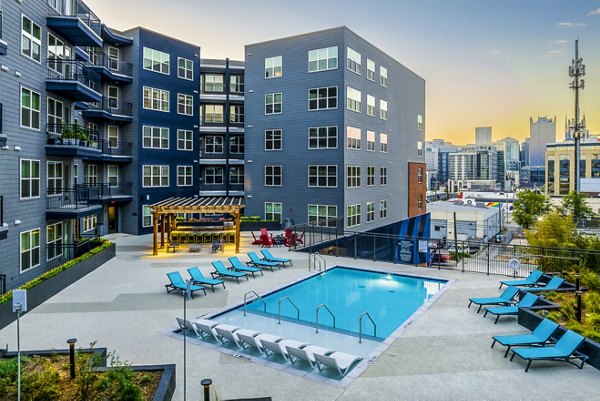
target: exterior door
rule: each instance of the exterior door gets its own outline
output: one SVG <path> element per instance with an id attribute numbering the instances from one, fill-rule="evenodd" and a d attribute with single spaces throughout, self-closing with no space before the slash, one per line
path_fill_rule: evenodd
<path id="1" fill-rule="evenodd" d="M 107 210 L 108 214 L 108 233 L 116 233 L 118 229 L 118 211 L 116 206 L 108 206 Z"/>

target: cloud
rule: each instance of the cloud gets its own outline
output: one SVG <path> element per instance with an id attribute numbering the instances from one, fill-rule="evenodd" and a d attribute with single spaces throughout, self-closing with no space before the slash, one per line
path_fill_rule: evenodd
<path id="1" fill-rule="evenodd" d="M 600 8 L 596 8 L 598 9 L 595 9 L 591 11 L 586 14 L 588 16 L 599 16 L 600 14 Z"/>
<path id="2" fill-rule="evenodd" d="M 566 44 L 570 42 L 567 40 L 555 40 L 557 41 L 550 42 L 548 45 L 548 46 L 559 45 Z"/>
<path id="3" fill-rule="evenodd" d="M 564 53 L 564 50 L 562 49 L 556 49 L 548 51 L 547 55 L 552 56 L 560 55 Z"/>
<path id="4" fill-rule="evenodd" d="M 586 24 L 584 23 L 565 22 L 559 22 L 557 25 L 560 27 L 579 27 L 586 26 Z"/>
<path id="5" fill-rule="evenodd" d="M 490 56 L 496 56 L 501 54 L 500 51 L 496 51 L 496 50 L 495 51 L 491 51 L 491 52 L 487 54 Z"/>

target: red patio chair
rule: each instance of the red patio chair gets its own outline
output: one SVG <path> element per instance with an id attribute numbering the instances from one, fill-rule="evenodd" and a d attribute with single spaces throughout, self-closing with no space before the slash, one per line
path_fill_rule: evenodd
<path id="1" fill-rule="evenodd" d="M 300 236 L 296 238 L 296 241 L 301 244 L 303 244 L 303 240 L 304 232 L 302 232 Z"/>
<path id="2" fill-rule="evenodd" d="M 260 239 L 260 243 L 261 247 L 270 247 L 274 245 L 272 238 L 271 238 L 267 235 L 261 235 Z"/>
<path id="3" fill-rule="evenodd" d="M 261 240 L 256 238 L 255 234 L 251 231 L 251 233 L 253 237 L 253 242 L 250 244 L 255 245 L 259 245 L 261 244 Z"/>
<path id="4" fill-rule="evenodd" d="M 284 245 L 288 247 L 293 247 L 297 246 L 297 235 L 293 233 L 292 233 L 289 238 L 286 238 L 284 242 Z"/>

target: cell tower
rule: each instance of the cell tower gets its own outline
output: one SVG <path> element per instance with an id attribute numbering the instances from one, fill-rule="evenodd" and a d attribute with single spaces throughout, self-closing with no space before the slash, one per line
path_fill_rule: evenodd
<path id="1" fill-rule="evenodd" d="M 574 90 L 575 94 L 575 117 L 569 121 L 569 127 L 571 131 L 575 146 L 575 155 L 574 164 L 575 182 L 574 188 L 575 192 L 580 192 L 580 140 L 585 129 L 585 119 L 580 122 L 579 93 L 584 87 L 584 81 L 582 78 L 585 74 L 585 66 L 583 63 L 583 59 L 579 57 L 578 46 L 578 38 L 575 42 L 575 56 L 569 69 L 569 76 L 573 79 L 570 83 L 570 88 Z"/>

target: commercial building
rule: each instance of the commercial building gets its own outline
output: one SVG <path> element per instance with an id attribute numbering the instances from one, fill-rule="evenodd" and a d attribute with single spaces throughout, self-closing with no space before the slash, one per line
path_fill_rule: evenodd
<path id="1" fill-rule="evenodd" d="M 539 117 L 535 122 L 530 117 L 530 129 L 529 152 L 529 167 L 539 167 L 545 165 L 545 159 L 546 145 L 552 143 L 556 143 L 556 118 L 553 119 L 545 117 Z"/>
<path id="2" fill-rule="evenodd" d="M 475 145 L 486 146 L 488 145 L 492 145 L 492 127 L 476 127 L 475 130 Z"/>
<path id="3" fill-rule="evenodd" d="M 574 142 L 564 142 L 549 144 L 546 151 L 546 193 L 550 196 L 563 196 L 574 190 L 575 186 L 575 150 Z M 600 192 L 600 143 L 596 137 L 590 137 L 581 140 L 580 145 L 580 166 L 581 192 L 590 194 L 596 198 Z"/>
<path id="4" fill-rule="evenodd" d="M 498 207 L 484 207 L 485 203 L 475 206 L 463 203 L 459 200 L 454 202 L 442 201 L 433 202 L 428 205 L 428 211 L 431 215 L 431 239 L 466 240 L 473 239 L 486 242 L 487 241 L 501 231 L 502 219 L 501 209 Z"/>

